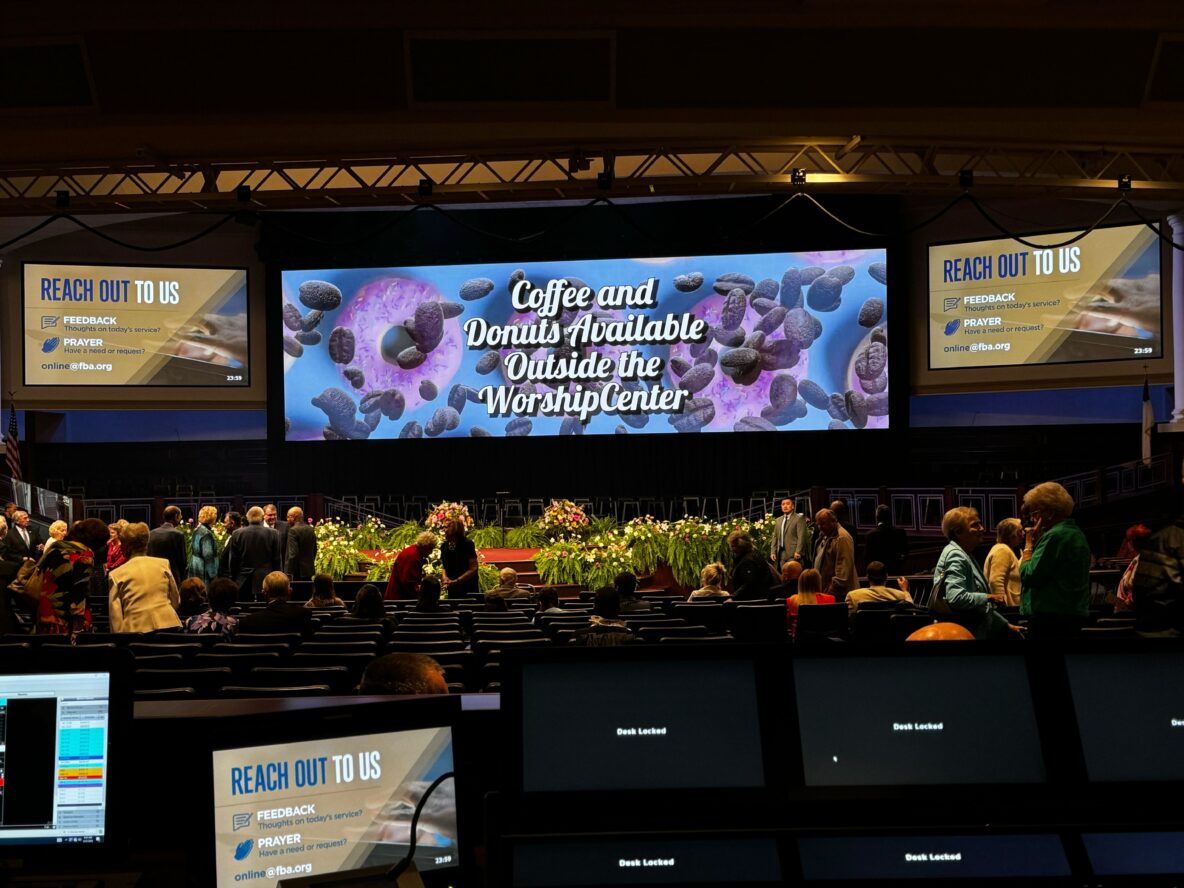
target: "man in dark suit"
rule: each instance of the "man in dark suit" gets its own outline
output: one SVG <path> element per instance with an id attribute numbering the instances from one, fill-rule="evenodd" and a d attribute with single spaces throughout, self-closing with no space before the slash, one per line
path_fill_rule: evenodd
<path id="1" fill-rule="evenodd" d="M 289 528 L 288 522 L 278 520 L 278 511 L 276 505 L 268 504 L 263 507 L 264 513 L 264 525 L 276 531 L 279 536 L 279 548 L 281 559 L 281 570 L 286 562 L 287 542 L 287 536 Z"/>
<path id="2" fill-rule="evenodd" d="M 237 631 L 243 633 L 287 633 L 296 632 L 306 636 L 313 630 L 312 611 L 308 608 L 290 602 L 290 583 L 288 577 L 280 571 L 273 571 L 263 578 L 262 590 L 267 602 L 267 607 L 239 618 Z M 259 525 L 266 533 L 272 532 Z"/>
<path id="3" fill-rule="evenodd" d="M 30 525 L 28 512 L 22 509 L 14 510 L 12 523 L 0 546 L 0 558 L 7 562 L 19 565 L 27 558 L 35 559 L 39 558 L 44 549 L 44 543 L 36 527 Z"/>
<path id="4" fill-rule="evenodd" d="M 271 572 L 278 571 L 282 565 L 278 534 L 264 524 L 264 511 L 255 505 L 247 511 L 247 525 L 235 531 L 228 542 L 230 576 L 239 586 L 240 600 L 257 600 L 260 596 L 264 577 Z"/>
<path id="5" fill-rule="evenodd" d="M 177 528 L 182 519 L 182 513 L 178 507 L 170 505 L 164 509 L 162 524 L 149 533 L 147 556 L 165 558 L 169 563 L 170 569 L 178 585 L 188 576 L 185 537 Z"/>
<path id="6" fill-rule="evenodd" d="M 239 512 L 229 511 L 224 515 L 223 524 L 228 536 L 228 542 L 223 548 L 219 558 L 218 577 L 231 577 L 229 562 L 230 556 L 229 536 L 244 525 L 244 518 Z"/>
<path id="7" fill-rule="evenodd" d="M 298 507 L 292 507 L 286 515 L 288 528 L 284 564 L 285 572 L 294 580 L 304 580 L 311 579 L 315 572 L 315 561 L 317 546 L 316 534 L 313 528 L 305 522 L 303 511 Z"/>

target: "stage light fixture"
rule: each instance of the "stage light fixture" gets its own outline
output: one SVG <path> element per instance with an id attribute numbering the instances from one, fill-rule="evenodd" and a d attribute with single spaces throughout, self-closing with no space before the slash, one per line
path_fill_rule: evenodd
<path id="1" fill-rule="evenodd" d="M 1118 176 L 1116 182 L 1118 190 L 1123 192 L 1130 191 L 1132 186 L 1132 178 L 1130 174 L 1123 174 Z"/>
<path id="2" fill-rule="evenodd" d="M 805 185 L 807 180 L 807 173 L 805 169 L 801 168 L 791 168 L 790 181 L 792 185 L 799 186 Z"/>
<path id="3" fill-rule="evenodd" d="M 251 188 L 246 185 L 238 185 L 235 190 L 235 196 L 238 203 L 249 203 L 251 200 Z"/>
<path id="4" fill-rule="evenodd" d="M 69 191 L 63 190 L 55 191 L 55 207 L 59 209 L 68 209 L 70 206 L 70 202 L 71 196 Z"/>
<path id="5" fill-rule="evenodd" d="M 604 171 L 597 174 L 597 186 L 602 190 L 610 190 L 613 186 L 614 177 L 612 171 Z"/>
<path id="6" fill-rule="evenodd" d="M 860 144 L 863 138 L 857 134 L 851 137 L 846 143 L 837 150 L 834 156 L 835 160 L 839 160 L 856 149 Z"/>
<path id="7" fill-rule="evenodd" d="M 964 169 L 959 171 L 958 177 L 960 186 L 964 189 L 971 189 L 974 185 L 974 171 L 970 169 Z"/>
<path id="8" fill-rule="evenodd" d="M 591 170 L 591 160 L 581 152 L 577 151 L 568 160 L 568 172 L 572 174 L 579 172 Z"/>
<path id="9" fill-rule="evenodd" d="M 420 197 L 428 197 L 432 195 L 433 191 L 433 183 L 431 179 L 424 178 L 419 181 L 418 186 L 418 193 Z"/>

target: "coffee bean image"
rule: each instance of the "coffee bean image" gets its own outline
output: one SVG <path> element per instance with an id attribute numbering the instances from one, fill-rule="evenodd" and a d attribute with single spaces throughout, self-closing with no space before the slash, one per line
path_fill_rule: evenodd
<path id="1" fill-rule="evenodd" d="M 620 435 L 624 434 L 628 434 L 628 430 L 623 424 L 618 424 L 614 430 L 614 434 Z"/>
<path id="2" fill-rule="evenodd" d="M 344 369 L 343 374 L 349 381 L 354 389 L 359 389 L 364 386 L 365 382 L 364 372 L 357 368 L 352 367 Z"/>
<path id="3" fill-rule="evenodd" d="M 423 363 L 426 358 L 425 354 L 414 347 L 400 351 L 396 358 L 396 363 L 403 369 L 408 370 L 413 369 Z"/>
<path id="4" fill-rule="evenodd" d="M 435 383 L 430 380 L 422 380 L 419 385 L 418 391 L 421 399 L 425 401 L 432 401 L 438 396 L 438 389 Z"/>
<path id="5" fill-rule="evenodd" d="M 684 405 L 682 414 L 671 414 L 668 421 L 677 431 L 686 433 L 699 431 L 713 420 L 715 415 L 715 406 L 709 399 L 701 398 L 694 398 L 687 401 Z"/>
<path id="6" fill-rule="evenodd" d="M 294 332 L 302 330 L 302 319 L 300 311 L 296 306 L 290 303 L 284 303 L 282 311 L 282 315 L 284 326 Z"/>
<path id="7" fill-rule="evenodd" d="M 720 344 L 726 347 L 736 347 L 741 345 L 746 337 L 746 330 L 742 327 L 735 330 L 725 330 L 718 326 L 711 328 L 712 337 Z"/>
<path id="8" fill-rule="evenodd" d="M 368 393 L 362 397 L 359 408 L 362 413 L 368 413 L 380 409 L 380 405 L 384 390 L 376 390 Z"/>
<path id="9" fill-rule="evenodd" d="M 745 292 L 739 288 L 735 288 L 728 293 L 720 313 L 720 321 L 719 326 L 725 330 L 736 330 L 743 322 L 747 307 Z"/>
<path id="10" fill-rule="evenodd" d="M 839 265 L 827 270 L 826 275 L 839 281 L 841 285 L 847 285 L 855 276 L 855 269 L 849 265 Z"/>
<path id="11" fill-rule="evenodd" d="M 873 327 L 880 322 L 883 316 L 884 304 L 882 300 L 878 298 L 869 298 L 864 302 L 859 311 L 858 320 L 859 325 L 865 327 Z"/>
<path id="12" fill-rule="evenodd" d="M 886 264 L 883 262 L 872 262 L 868 268 L 868 274 L 875 280 L 882 285 L 886 285 L 887 281 L 886 270 Z"/>
<path id="13" fill-rule="evenodd" d="M 449 319 L 457 317 L 463 313 L 465 309 L 463 305 L 459 303 L 448 301 L 441 301 L 439 304 L 444 318 Z"/>
<path id="14" fill-rule="evenodd" d="M 355 337 L 353 331 L 344 327 L 335 327 L 330 334 L 328 344 L 328 353 L 334 362 L 340 364 L 347 364 L 353 360 L 355 352 Z"/>
<path id="15" fill-rule="evenodd" d="M 865 393 L 870 394 L 876 394 L 885 391 L 888 385 L 888 378 L 886 370 L 873 379 L 869 380 L 860 378 L 858 383 Z"/>
<path id="16" fill-rule="evenodd" d="M 805 417 L 809 411 L 806 402 L 800 396 L 797 400 L 788 410 L 788 414 L 795 419 Z M 800 392 L 800 384 L 799 389 Z"/>
<path id="17" fill-rule="evenodd" d="M 532 430 L 533 426 L 531 421 L 524 417 L 519 417 L 509 422 L 505 427 L 505 436 L 509 437 L 528 436 Z"/>
<path id="18" fill-rule="evenodd" d="M 476 368 L 477 373 L 484 375 L 490 373 L 500 365 L 501 359 L 500 353 L 496 351 L 488 351 L 481 357 L 477 363 Z"/>
<path id="19" fill-rule="evenodd" d="M 830 397 L 818 384 L 808 379 L 801 379 L 798 384 L 798 391 L 800 396 L 808 404 L 818 409 L 828 409 L 830 405 Z"/>
<path id="20" fill-rule="evenodd" d="M 465 301 L 472 301 L 484 298 L 494 289 L 494 285 L 493 281 L 487 278 L 474 278 L 467 281 L 461 286 L 459 294 L 460 298 Z"/>
<path id="21" fill-rule="evenodd" d="M 346 436 L 343 434 L 338 432 L 328 425 L 322 428 L 322 435 L 325 440 L 346 440 Z"/>
<path id="22" fill-rule="evenodd" d="M 804 309 L 800 308 L 795 308 L 788 311 L 782 326 L 786 339 L 791 339 L 798 343 L 802 349 L 808 349 L 821 333 L 821 323 Z"/>
<path id="23" fill-rule="evenodd" d="M 783 306 L 777 305 L 764 315 L 757 324 L 755 329 L 769 335 L 781 327 L 789 311 Z"/>
<path id="24" fill-rule="evenodd" d="M 693 394 L 698 392 L 709 385 L 715 376 L 715 368 L 708 364 L 697 364 L 684 375 L 678 383 L 678 387 Z"/>
<path id="25" fill-rule="evenodd" d="M 872 342 L 860 352 L 855 359 L 855 370 L 858 377 L 862 379 L 873 379 L 879 376 L 886 366 L 887 352 L 885 345 L 878 342 Z"/>
<path id="26" fill-rule="evenodd" d="M 618 416 L 623 422 L 635 429 L 642 429 L 648 424 L 649 418 L 649 414 L 639 413 L 622 413 Z"/>
<path id="27" fill-rule="evenodd" d="M 832 393 L 829 397 L 827 411 L 832 418 L 845 421 L 850 418 L 847 408 L 845 396 L 840 393 Z"/>
<path id="28" fill-rule="evenodd" d="M 334 285 L 325 281 L 311 280 L 301 284 L 299 288 L 299 301 L 308 308 L 316 310 L 329 311 L 336 309 L 340 305 L 342 298 L 341 291 Z"/>
<path id="29" fill-rule="evenodd" d="M 456 384 L 450 389 L 446 404 L 460 414 L 468 401 L 467 394 L 467 386 L 460 384 Z"/>
<path id="30" fill-rule="evenodd" d="M 584 427 L 577 417 L 567 416 L 562 421 L 559 434 L 560 436 L 583 435 Z"/>
<path id="31" fill-rule="evenodd" d="M 755 283 L 751 277 L 742 273 L 734 272 L 721 275 L 713 282 L 713 288 L 719 295 L 728 295 L 735 289 L 740 289 L 745 297 L 754 289 Z"/>
<path id="32" fill-rule="evenodd" d="M 825 274 L 825 269 L 815 266 L 811 266 L 800 270 L 800 281 L 802 286 L 808 286 L 816 279 Z"/>
<path id="33" fill-rule="evenodd" d="M 416 308 L 413 323 L 409 331 L 416 344 L 418 350 L 426 354 L 438 346 L 443 336 L 443 328 L 444 320 L 442 308 L 438 302 L 430 301 L 419 304 Z"/>
<path id="34" fill-rule="evenodd" d="M 779 285 L 777 281 L 771 278 L 765 278 L 758 282 L 750 294 L 750 302 L 755 308 L 757 300 L 764 300 L 773 303 L 777 302 L 779 291 Z"/>
<path id="35" fill-rule="evenodd" d="M 695 360 L 696 365 L 705 364 L 714 367 L 718 359 L 718 352 L 713 348 L 709 348 Z"/>
<path id="36" fill-rule="evenodd" d="M 451 416 L 456 411 L 449 407 L 441 407 L 436 410 L 426 424 L 424 428 L 425 434 L 429 437 L 436 437 L 446 431 L 449 425 Z"/>
<path id="37" fill-rule="evenodd" d="M 527 381 L 517 386 L 517 392 L 526 395 L 532 395 L 536 393 L 535 383 Z"/>
<path id="38" fill-rule="evenodd" d="M 310 331 L 316 328 L 323 319 L 325 312 L 320 310 L 314 310 L 309 312 L 301 320 L 301 326 L 304 331 Z"/>
<path id="39" fill-rule="evenodd" d="M 672 358 L 669 365 L 673 375 L 680 377 L 684 375 L 692 366 L 688 361 L 680 357 Z"/>
<path id="40" fill-rule="evenodd" d="M 800 269 L 791 267 L 782 275 L 779 299 L 782 305 L 790 310 L 802 307 L 802 281 Z"/>
<path id="41" fill-rule="evenodd" d="M 842 283 L 828 275 L 824 275 L 817 278 L 809 287 L 806 300 L 810 308 L 816 311 L 825 312 L 833 311 L 839 307 L 841 302 Z"/>
<path id="42" fill-rule="evenodd" d="M 302 356 L 304 350 L 303 345 L 290 336 L 285 335 L 283 338 L 283 349 L 286 354 L 298 358 Z"/>
<path id="43" fill-rule="evenodd" d="M 514 286 L 520 281 L 524 280 L 526 274 L 523 269 L 516 269 L 511 274 L 506 289 L 512 293 Z"/>
<path id="44" fill-rule="evenodd" d="M 402 393 L 397 389 L 388 389 L 383 392 L 381 397 L 378 402 L 378 407 L 386 418 L 393 421 L 398 420 L 403 414 L 405 407 L 405 399 Z"/>
<path id="45" fill-rule="evenodd" d="M 739 385 L 751 385 L 759 377 L 761 370 L 760 354 L 756 349 L 741 347 L 729 351 L 723 354 L 720 359 L 720 367 L 725 374 Z"/>
<path id="46" fill-rule="evenodd" d="M 789 339 L 768 341 L 759 349 L 762 370 L 771 371 L 793 368 L 798 363 L 800 356 L 800 346 L 795 340 Z"/>
<path id="47" fill-rule="evenodd" d="M 828 424 L 828 430 L 839 430 L 846 429 L 847 425 L 843 421 L 832 419 Z"/>
<path id="48" fill-rule="evenodd" d="M 492 433 L 484 428 L 479 426 L 474 426 L 470 428 L 470 437 L 492 437 Z"/>
<path id="49" fill-rule="evenodd" d="M 339 430 L 346 429 L 352 426 L 356 411 L 356 405 L 352 398 L 344 391 L 335 387 L 329 387 L 311 400 L 312 405 L 323 411 L 328 419 L 330 425 Z"/>
<path id="50" fill-rule="evenodd" d="M 702 273 L 696 272 L 675 276 L 674 285 L 677 290 L 681 292 L 693 292 L 701 287 L 704 282 L 704 277 Z"/>
<path id="51" fill-rule="evenodd" d="M 773 308 L 778 307 L 777 303 L 771 300 L 763 298 L 756 298 L 751 300 L 751 306 L 757 313 L 763 317 L 767 315 Z"/>
<path id="52" fill-rule="evenodd" d="M 795 408 L 795 404 L 791 404 L 779 409 L 771 405 L 764 406 L 760 412 L 760 416 L 775 426 L 783 426 L 789 424 L 802 415 Z M 801 403 L 805 407 L 804 403 L 799 400 L 797 403 Z"/>
<path id="53" fill-rule="evenodd" d="M 873 329 L 870 337 L 872 342 L 879 342 L 887 346 L 887 338 L 885 329 L 882 327 L 877 327 Z"/>
<path id="54" fill-rule="evenodd" d="M 889 406 L 888 395 L 886 392 L 869 395 L 866 400 L 866 407 L 869 416 L 887 416 L 889 413 Z"/>
<path id="55" fill-rule="evenodd" d="M 364 414 L 364 421 L 371 430 L 375 430 L 380 423 L 382 418 L 381 412 L 377 410 Z"/>
<path id="56" fill-rule="evenodd" d="M 423 429 L 419 423 L 415 421 L 411 421 L 404 426 L 399 435 L 399 439 L 421 439 L 424 434 Z"/>
<path id="57" fill-rule="evenodd" d="M 734 431 L 739 432 L 749 432 L 776 431 L 777 429 L 775 425 L 763 417 L 746 416 L 735 423 L 733 427 Z"/>
<path id="58" fill-rule="evenodd" d="M 741 348 L 745 348 L 749 349 L 758 350 L 764 346 L 766 341 L 766 334 L 760 331 L 755 331 L 747 337 L 741 345 Z"/>
<path id="59" fill-rule="evenodd" d="M 306 346 L 316 346 L 321 342 L 322 336 L 320 332 L 315 330 L 303 331 L 295 334 L 295 339 L 299 342 Z"/>
<path id="60" fill-rule="evenodd" d="M 856 428 L 861 429 L 866 427 L 868 416 L 867 408 L 865 399 L 863 395 L 853 390 L 848 390 L 844 396 L 846 409 L 852 423 Z"/>
<path id="61" fill-rule="evenodd" d="M 798 393 L 798 387 L 797 380 L 790 374 L 782 373 L 774 376 L 770 385 L 769 395 L 770 403 L 774 408 L 781 409 L 790 405 L 796 401 Z"/>
<path id="62" fill-rule="evenodd" d="M 707 351 L 710 346 L 710 340 L 706 340 L 702 342 L 691 343 L 688 348 L 690 355 L 696 359 Z"/>

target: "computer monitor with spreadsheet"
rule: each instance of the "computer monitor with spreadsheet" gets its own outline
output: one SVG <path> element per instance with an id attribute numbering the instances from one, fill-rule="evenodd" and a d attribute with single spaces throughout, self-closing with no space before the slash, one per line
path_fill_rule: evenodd
<path id="1" fill-rule="evenodd" d="M 109 841 L 108 818 L 112 674 L 102 671 L 23 673 L 8 672 L 0 663 L 0 849 L 44 845 L 96 845 Z"/>

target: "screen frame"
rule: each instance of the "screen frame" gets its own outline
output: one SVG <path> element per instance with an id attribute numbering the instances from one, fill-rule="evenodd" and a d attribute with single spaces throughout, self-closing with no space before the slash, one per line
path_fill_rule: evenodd
<path id="1" fill-rule="evenodd" d="M 440 873 L 445 876 L 429 879 L 430 884 L 472 871 L 477 840 L 476 815 L 471 800 L 461 801 L 466 783 L 461 762 L 470 755 L 469 740 L 459 728 L 462 701 L 459 695 L 424 695 L 412 697 L 396 697 L 362 706 L 345 704 L 238 716 L 223 719 L 212 743 L 205 748 L 200 771 L 203 777 L 199 784 L 205 810 L 203 833 L 209 848 L 200 856 L 204 863 L 204 882 L 217 885 L 217 848 L 214 839 L 214 753 L 221 751 L 428 728 L 451 728 L 457 811 L 458 862 L 456 866 L 442 867 L 427 874 Z M 228 742 L 231 737 L 249 738 L 248 742 Z"/>
<path id="2" fill-rule="evenodd" d="M 253 342 L 251 323 L 251 269 L 244 265 L 187 264 L 170 263 L 155 265 L 131 265 L 115 262 L 58 262 L 23 259 L 20 263 L 20 314 L 19 321 L 21 386 L 39 393 L 67 389 L 73 391 L 132 389 L 143 391 L 196 390 L 204 392 L 235 391 L 250 391 L 252 386 Z M 26 269 L 27 265 L 46 265 L 66 268 L 73 267 L 168 269 L 242 272 L 245 291 L 248 359 L 242 382 L 225 385 L 185 384 L 154 385 L 150 384 L 125 384 L 31 383 L 27 381 L 28 341 L 26 334 Z"/>
<path id="3" fill-rule="evenodd" d="M 0 674 L 25 675 L 99 672 L 109 674 L 104 841 L 92 843 L 70 843 L 6 844 L 0 847 L 6 858 L 40 864 L 51 863 L 68 867 L 86 867 L 115 864 L 127 853 L 131 832 L 130 824 L 132 787 L 136 777 L 131 751 L 134 743 L 132 675 L 135 660 L 128 650 L 59 644 L 36 644 L 31 651 L 0 651 Z"/>
<path id="4" fill-rule="evenodd" d="M 1134 355 L 1122 358 L 1098 358 L 1086 360 L 1048 361 L 1032 364 L 1021 363 L 980 365 L 965 367 L 933 367 L 932 337 L 933 329 L 930 319 L 932 300 L 932 288 L 930 252 L 936 247 L 999 242 L 1019 243 L 1016 239 L 1042 236 L 1069 235 L 1119 228 L 1150 227 L 1142 221 L 1131 223 L 1111 223 L 1084 228 L 1071 228 L 1020 232 L 1014 235 L 989 238 L 957 239 L 927 242 L 924 250 L 925 284 L 924 294 L 925 368 L 928 373 L 941 374 L 960 371 L 964 373 L 1009 371 L 1013 372 L 1027 368 L 1087 366 L 1101 364 L 1128 366 L 1132 360 L 1143 363 L 1160 362 L 1171 357 L 1171 351 L 1168 345 L 1169 330 L 1165 327 L 1165 295 L 1163 239 L 1162 231 L 1156 233 L 1159 250 L 1158 260 L 1160 283 L 1159 305 L 1160 355 Z"/>

